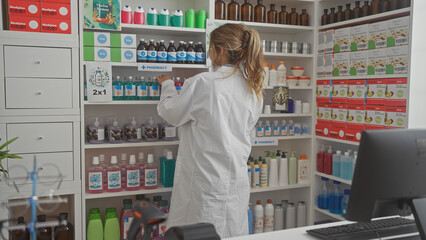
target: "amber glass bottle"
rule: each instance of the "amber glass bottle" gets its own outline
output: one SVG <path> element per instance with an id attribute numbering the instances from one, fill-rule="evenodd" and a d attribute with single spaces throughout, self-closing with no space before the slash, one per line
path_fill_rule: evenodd
<path id="1" fill-rule="evenodd" d="M 361 12 L 362 17 L 369 16 L 371 13 L 371 6 L 370 8 L 369 3 L 368 1 L 364 1 L 364 6 L 362 8 L 362 14 Z"/>
<path id="2" fill-rule="evenodd" d="M 346 8 L 344 12 L 345 20 L 349 20 L 353 18 L 353 11 L 351 9 L 351 4 L 349 3 L 350 4 L 346 4 Z"/>
<path id="3" fill-rule="evenodd" d="M 300 16 L 299 24 L 302 26 L 309 26 L 309 15 L 307 13 L 307 9 L 302 9 L 302 12 Z"/>
<path id="4" fill-rule="evenodd" d="M 241 21 L 245 21 L 252 22 L 253 20 L 253 7 L 250 3 L 250 0 L 244 0 L 244 2 L 241 6 Z"/>
<path id="5" fill-rule="evenodd" d="M 225 10 L 226 8 L 226 3 L 221 0 L 216 0 L 215 5 L 215 19 L 226 20 Z"/>
<path id="6" fill-rule="evenodd" d="M 345 20 L 345 18 L 343 10 L 343 6 L 338 6 L 338 10 L 336 14 L 337 16 L 337 22 L 341 22 Z"/>
<path id="7" fill-rule="evenodd" d="M 263 0 L 258 0 L 258 4 L 254 7 L 254 22 L 266 23 L 266 9 L 264 5 L 263 4 Z"/>
<path id="8" fill-rule="evenodd" d="M 379 0 L 372 0 L 371 3 L 371 14 L 379 14 L 381 11 L 381 1 Z"/>
<path id="9" fill-rule="evenodd" d="M 281 12 L 279 14 L 279 24 L 289 24 L 289 15 L 287 11 L 286 10 L 286 6 L 284 5 L 282 6 L 281 7 Z"/>
<path id="10" fill-rule="evenodd" d="M 330 12 L 331 11 L 329 15 L 329 23 L 332 24 L 337 22 L 337 14 L 335 12 L 335 8 L 330 8 Z"/>
<path id="11" fill-rule="evenodd" d="M 353 10 L 353 19 L 354 19 L 358 18 L 362 16 L 362 9 L 360 7 L 360 1 L 356 1 L 355 4 L 355 8 Z"/>
<path id="12" fill-rule="evenodd" d="M 239 21 L 240 19 L 240 15 L 239 17 L 240 11 L 240 5 L 235 1 L 237 0 L 231 0 L 227 7 L 227 19 L 230 20 Z"/>
<path id="13" fill-rule="evenodd" d="M 382 12 L 385 12 L 390 11 L 391 7 L 391 2 L 388 0 L 384 0 L 382 8 Z"/>
<path id="14" fill-rule="evenodd" d="M 276 10 L 275 9 L 275 4 L 270 4 L 270 9 L 267 14 L 267 21 L 268 23 L 277 24 L 278 22 L 278 14 Z"/>
<path id="15" fill-rule="evenodd" d="M 293 8 L 292 7 L 291 12 L 289 15 L 289 21 L 290 25 L 299 25 L 299 15 L 296 11 L 296 8 Z"/>
<path id="16" fill-rule="evenodd" d="M 399 0 L 391 0 L 390 3 L 390 10 L 392 10 L 390 11 L 395 10 L 399 8 Z"/>
<path id="17" fill-rule="evenodd" d="M 323 9 L 324 13 L 321 18 L 321 25 L 323 26 L 329 24 L 329 20 L 328 9 L 324 9 L 324 11 Z"/>

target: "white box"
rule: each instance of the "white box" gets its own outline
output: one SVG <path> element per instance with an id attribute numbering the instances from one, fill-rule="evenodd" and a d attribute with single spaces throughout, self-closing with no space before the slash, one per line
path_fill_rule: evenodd
<path id="1" fill-rule="evenodd" d="M 108 46 L 107 48 L 101 47 L 94 47 L 94 52 L 95 56 L 94 61 L 97 62 L 97 61 L 102 62 L 109 62 L 111 60 L 110 49 Z"/>
<path id="2" fill-rule="evenodd" d="M 324 70 L 324 76 L 327 77 L 331 77 L 333 74 L 333 60 L 334 54 L 332 53 L 328 54 L 327 53 L 325 57 Z"/>
<path id="3" fill-rule="evenodd" d="M 324 77 L 324 69 L 325 59 L 323 54 L 319 55 L 317 55 L 317 77 Z"/>
<path id="4" fill-rule="evenodd" d="M 318 49 L 317 53 L 320 54 L 324 54 L 325 52 L 325 40 L 326 36 L 324 35 L 327 33 L 323 32 L 319 32 L 318 35 L 318 39 L 317 41 L 318 45 Z"/>
<path id="5" fill-rule="evenodd" d="M 400 47 L 396 47 L 386 48 L 387 52 L 388 60 L 386 67 L 386 74 L 406 74 L 408 71 L 408 46 L 398 46 Z"/>
<path id="6" fill-rule="evenodd" d="M 121 51 L 121 62 L 136 62 L 136 49 L 128 49 L 122 48 Z"/>
<path id="7" fill-rule="evenodd" d="M 325 46 L 325 52 L 328 53 L 333 53 L 334 51 L 334 30 L 335 29 L 326 31 Z"/>
<path id="8" fill-rule="evenodd" d="M 368 69 L 367 71 L 368 75 L 381 75 L 386 74 L 386 65 L 388 61 L 387 57 L 387 49 L 378 49 L 374 50 L 370 50 L 368 51 L 369 55 L 368 62 Z"/>
<path id="9" fill-rule="evenodd" d="M 364 50 L 368 50 L 368 24 L 364 24 L 366 25 L 362 25 L 351 27 L 351 51 L 357 51 Z"/>
<path id="10" fill-rule="evenodd" d="M 100 32 L 94 32 L 94 46 L 97 47 L 110 47 L 110 33 Z"/>
<path id="11" fill-rule="evenodd" d="M 374 49 L 385 48 L 387 47 L 388 27 L 388 23 L 387 21 L 383 21 L 381 22 L 380 22 L 369 24 L 369 34 L 368 49 Z"/>
<path id="12" fill-rule="evenodd" d="M 392 19 L 387 21 L 388 27 L 387 46 L 389 47 L 405 45 L 408 45 L 409 35 L 410 24 L 410 20 L 409 15 L 405 17 L 398 18 Z"/>
<path id="13" fill-rule="evenodd" d="M 368 63 L 369 52 L 367 51 L 361 51 L 357 52 L 352 52 L 351 54 L 350 67 L 350 75 L 353 76 L 362 76 L 367 75 L 367 71 Z"/>
<path id="14" fill-rule="evenodd" d="M 336 29 L 334 33 L 334 53 L 349 52 L 350 50 L 351 37 L 350 39 L 351 29 L 349 28 L 343 28 L 339 29 Z"/>
<path id="15" fill-rule="evenodd" d="M 333 76 L 349 76 L 349 71 L 350 57 L 351 53 L 349 52 L 346 52 L 342 53 L 338 53 L 334 54 L 333 65 Z"/>
<path id="16" fill-rule="evenodd" d="M 121 48 L 129 48 L 136 49 L 137 47 L 136 35 L 134 34 L 121 34 Z"/>

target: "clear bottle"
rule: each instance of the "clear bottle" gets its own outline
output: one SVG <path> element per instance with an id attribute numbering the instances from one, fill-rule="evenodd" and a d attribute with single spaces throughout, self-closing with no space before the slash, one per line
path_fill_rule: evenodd
<path id="1" fill-rule="evenodd" d="M 132 115 L 131 120 L 128 124 L 126 124 L 124 133 L 126 141 L 131 142 L 138 142 L 142 141 L 142 130 L 141 125 L 138 124 L 134 116 L 133 117 Z"/>
<path id="2" fill-rule="evenodd" d="M 324 13 L 321 18 L 321 24 L 322 26 L 326 25 L 330 23 L 328 12 L 328 9 L 324 9 L 324 11 L 323 9 Z"/>
<path id="3" fill-rule="evenodd" d="M 264 130 L 265 128 L 264 135 L 266 137 L 271 137 L 272 135 L 272 129 L 270 123 L 271 122 L 267 120 L 265 123 L 265 125 Z"/>
<path id="4" fill-rule="evenodd" d="M 147 45 L 145 41 L 145 39 L 140 39 L 139 46 L 138 44 L 137 51 L 137 62 L 147 62 L 148 60 L 148 56 Z"/>
<path id="5" fill-rule="evenodd" d="M 158 132 L 158 127 L 159 126 L 155 125 L 153 117 L 149 117 L 146 124 L 144 128 L 145 130 L 146 141 L 151 142 L 159 141 L 158 140 L 159 135 Z"/>
<path id="6" fill-rule="evenodd" d="M 153 154 L 148 154 L 147 163 L 144 169 L 144 176 L 143 189 L 157 189 L 158 187 L 158 168 L 154 162 L 154 159 Z"/>
<path id="7" fill-rule="evenodd" d="M 148 46 L 148 53 L 147 62 L 151 62 L 152 63 L 157 62 L 157 49 L 154 42 L 154 39 L 151 39 Z"/>
<path id="8" fill-rule="evenodd" d="M 278 73 L 276 69 L 275 70 L 275 65 L 273 64 L 271 64 L 271 69 L 269 71 L 269 86 L 277 86 L 278 84 Z"/>
<path id="9" fill-rule="evenodd" d="M 99 158 L 98 156 L 94 156 L 92 160 L 92 166 L 88 168 L 87 175 L 87 184 L 86 188 L 88 193 L 103 193 L 104 191 L 104 187 L 103 189 L 104 183 L 104 176 L 103 178 L 104 171 L 102 167 L 100 166 L 99 162 Z"/>
<path id="10" fill-rule="evenodd" d="M 310 172 L 309 161 L 307 160 L 307 156 L 305 154 L 301 154 L 298 163 L 297 178 L 298 184 L 308 184 L 309 182 L 309 170 Z"/>
<path id="11" fill-rule="evenodd" d="M 125 100 L 128 100 L 132 101 L 137 99 L 136 92 L 136 85 L 134 81 L 132 76 L 128 76 L 126 81 L 124 85 L 125 89 L 124 95 Z"/>
<path id="12" fill-rule="evenodd" d="M 346 215 L 346 214 L 349 198 L 350 193 L 350 189 L 345 189 L 344 192 L 344 198 L 343 196 L 341 207 L 342 205 L 342 212 L 341 214 L 344 218 Z"/>
<path id="13" fill-rule="evenodd" d="M 193 41 L 189 41 L 189 44 L 187 49 L 186 50 L 186 55 L 187 53 L 186 59 L 186 63 L 189 64 L 194 64 L 196 59 L 196 56 L 195 49 L 193 45 Z"/>
<path id="14" fill-rule="evenodd" d="M 227 18 L 228 20 L 239 21 L 240 19 L 240 15 L 239 17 L 240 11 L 240 5 L 235 1 L 237 0 L 231 0 L 227 7 Z"/>
<path id="15" fill-rule="evenodd" d="M 169 45 L 167 51 L 167 62 L 170 63 L 177 63 L 177 50 L 174 44 L 174 40 L 170 40 Z"/>
<path id="16" fill-rule="evenodd" d="M 341 206 L 343 195 L 340 191 L 339 186 L 340 186 L 340 182 L 336 181 L 333 181 L 333 187 L 330 196 L 330 207 L 329 211 L 334 214 L 341 214 L 341 210 L 342 210 Z"/>
<path id="17" fill-rule="evenodd" d="M 335 13 L 335 9 L 333 6 L 331 9 L 330 7 L 329 22 L 331 24 L 336 23 L 337 21 L 337 14 Z"/>
<path id="18" fill-rule="evenodd" d="M 24 227 L 24 217 L 18 217 L 17 221 L 18 225 L 22 225 L 22 228 L 11 231 L 10 232 L 11 239 L 22 240 L 29 240 L 30 238 L 30 233 L 28 228 L 26 227 Z"/>
<path id="19" fill-rule="evenodd" d="M 123 130 L 116 119 L 114 119 L 112 123 L 113 124 L 108 125 L 107 128 L 107 132 L 108 142 L 111 143 L 122 143 L 123 141 Z"/>
<path id="20" fill-rule="evenodd" d="M 244 2 L 241 6 L 241 21 L 253 22 L 253 6 L 254 5 L 250 4 L 250 0 L 244 0 Z"/>
<path id="21" fill-rule="evenodd" d="M 351 5 L 349 2 L 347 5 L 346 3 L 346 8 L 344 12 L 344 18 L 345 20 L 349 20 L 353 18 L 353 11 L 351 9 Z"/>
<path id="22" fill-rule="evenodd" d="M 333 154 L 332 161 L 333 161 L 332 168 L 332 175 L 336 177 L 341 177 L 341 159 L 342 155 L 340 150 L 338 150 L 337 149 L 336 154 Z"/>
<path id="23" fill-rule="evenodd" d="M 287 11 L 286 12 L 286 7 L 287 6 L 283 5 L 281 7 L 281 12 L 280 12 L 278 17 L 279 23 L 280 24 L 288 24 L 289 22 L 289 15 Z"/>
<path id="24" fill-rule="evenodd" d="M 258 0 L 257 3 L 257 4 L 254 8 L 254 22 L 266 23 L 266 8 L 263 4 L 263 0 Z"/>
<path id="25" fill-rule="evenodd" d="M 270 4 L 270 9 L 267 13 L 267 21 L 268 23 L 277 24 L 278 22 L 278 14 L 276 10 L 275 9 L 275 4 Z"/>
<path id="26" fill-rule="evenodd" d="M 273 127 L 272 132 L 273 130 L 273 136 L 280 136 L 280 128 L 278 120 L 274 120 L 273 123 Z"/>
<path id="27" fill-rule="evenodd" d="M 345 16 L 343 10 L 343 6 L 339 5 L 338 8 L 338 10 L 336 14 L 337 16 L 337 22 L 341 22 L 345 20 Z"/>
<path id="28" fill-rule="evenodd" d="M 329 179 L 325 177 L 321 177 L 321 184 L 317 201 L 318 208 L 322 209 L 327 210 L 330 208 L 330 193 L 328 183 Z"/>
<path id="29" fill-rule="evenodd" d="M 160 40 L 160 43 L 157 49 L 157 62 L 162 63 L 166 63 L 168 58 L 168 54 L 167 49 L 164 43 L 164 40 Z"/>
<path id="30" fill-rule="evenodd" d="M 64 212 L 62 213 L 60 213 L 59 216 L 60 221 L 64 221 L 68 222 L 64 225 L 56 226 L 54 230 L 55 231 L 54 234 L 55 235 L 54 239 L 57 240 L 74 240 L 74 228 L 72 224 L 68 221 L 68 213 Z"/>
<path id="31" fill-rule="evenodd" d="M 48 239 L 52 239 L 52 228 L 50 227 L 39 227 L 36 229 L 37 239 L 37 240 Z M 46 222 L 46 215 L 38 215 L 37 218 L 37 222 L 42 224 L 42 223 Z"/>
<path id="32" fill-rule="evenodd" d="M 340 178 L 342 178 L 346 180 L 352 180 L 353 166 L 353 158 L 354 157 L 350 156 L 349 152 L 345 152 L 345 154 L 346 155 L 342 156 L 341 165 L 341 174 Z"/>
<path id="33" fill-rule="evenodd" d="M 289 120 L 288 130 L 289 134 L 287 135 L 291 136 L 294 136 L 295 134 L 294 125 L 293 120 Z"/>
<path id="34" fill-rule="evenodd" d="M 216 0 L 215 3 L 215 19 L 224 20 L 226 20 L 226 11 L 225 13 L 226 6 L 225 2 L 221 0 Z"/>
<path id="35" fill-rule="evenodd" d="M 263 126 L 262 125 L 262 121 L 258 121 L 256 131 L 256 137 L 264 137 L 265 133 L 265 130 Z"/>
<path id="36" fill-rule="evenodd" d="M 288 136 L 288 126 L 285 120 L 282 120 L 281 122 L 281 126 L 280 135 L 283 136 Z"/>
<path id="37" fill-rule="evenodd" d="M 121 170 L 121 176 L 122 182 L 121 184 L 123 188 L 126 184 L 126 176 L 127 160 L 127 155 L 126 153 L 122 153 L 121 155 L 120 164 L 119 166 Z"/>
<path id="38" fill-rule="evenodd" d="M 123 84 L 120 80 L 120 76 L 115 76 L 115 80 L 113 82 L 113 99 L 114 101 L 119 100 L 124 100 L 124 93 Z"/>
<path id="39" fill-rule="evenodd" d="M 117 156 L 111 156 L 111 164 L 107 169 L 107 174 L 106 172 L 107 178 L 107 184 L 106 191 L 109 192 L 120 192 L 122 189 L 122 184 L 121 186 L 122 181 L 121 174 L 121 169 L 119 165 L 118 166 Z"/>
<path id="40" fill-rule="evenodd" d="M 375 1 L 372 1 L 372 5 L 370 7 L 369 2 L 370 1 L 364 1 L 364 5 L 361 9 L 361 13 L 362 17 L 368 16 L 372 14 L 377 14 L 377 13 L 374 13 L 375 9 L 375 7 L 373 7 L 373 2 Z M 379 7 L 378 5 L 379 11 L 378 13 L 381 13 L 380 12 L 380 0 L 379 2 Z"/>
<path id="41" fill-rule="evenodd" d="M 93 144 L 97 144 L 104 143 L 105 137 L 105 127 L 101 125 L 98 119 L 100 118 L 96 117 L 94 123 L 88 126 L 87 129 L 87 138 L 89 143 Z"/>
<path id="42" fill-rule="evenodd" d="M 126 184 L 124 188 L 127 191 L 135 191 L 140 189 L 140 168 L 137 164 L 136 166 L 136 159 L 135 155 L 130 155 L 129 164 L 126 168 Z"/>
<path id="43" fill-rule="evenodd" d="M 150 83 L 149 88 L 148 95 L 149 93 L 149 99 L 152 100 L 160 100 L 160 88 L 159 84 L 156 79 L 155 76 Z"/>
<path id="44" fill-rule="evenodd" d="M 184 46 L 184 42 L 183 41 L 179 41 L 179 45 L 177 51 L 177 62 L 180 63 L 185 63 L 186 61 L 187 54 Z"/>
<path id="45" fill-rule="evenodd" d="M 195 50 L 196 51 L 196 55 L 195 62 L 198 64 L 205 64 L 206 62 L 205 63 L 206 59 L 205 56 L 205 52 L 202 46 L 202 42 L 198 42 L 197 46 Z"/>
<path id="46" fill-rule="evenodd" d="M 148 93 L 148 89 L 147 82 L 146 82 L 144 77 L 142 76 L 141 76 L 137 85 L 137 100 L 148 100 L 149 98 Z"/>
<path id="47" fill-rule="evenodd" d="M 359 18 L 362 17 L 362 10 L 360 6 L 360 1 L 355 1 L 355 8 L 353 10 L 353 19 Z"/>

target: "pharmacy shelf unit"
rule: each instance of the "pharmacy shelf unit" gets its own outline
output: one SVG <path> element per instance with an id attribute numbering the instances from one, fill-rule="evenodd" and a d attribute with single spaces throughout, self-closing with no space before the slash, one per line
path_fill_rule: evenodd
<path id="1" fill-rule="evenodd" d="M 348 76 L 330 77 L 325 77 L 317 78 L 317 80 L 344 80 L 363 79 L 379 79 L 398 78 L 406 78 L 410 75 L 406 74 L 388 74 L 386 75 L 373 75 L 355 76 Z"/>
<path id="2" fill-rule="evenodd" d="M 335 180 L 345 184 L 350 185 L 352 184 L 352 181 L 351 180 L 347 180 L 337 177 L 335 177 L 335 176 L 322 173 L 321 173 L 317 171 L 315 171 L 315 175 L 321 177 L 325 177 L 331 180 Z"/>
<path id="3" fill-rule="evenodd" d="M 326 215 L 326 216 L 338 221 L 343 221 L 347 220 L 342 216 L 337 214 L 334 214 L 330 212 L 327 210 L 321 209 L 317 207 L 314 207 L 314 210 L 319 213 Z"/>

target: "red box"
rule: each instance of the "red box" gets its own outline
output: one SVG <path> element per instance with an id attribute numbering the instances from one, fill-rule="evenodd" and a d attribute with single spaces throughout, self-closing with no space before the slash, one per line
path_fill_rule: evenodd
<path id="1" fill-rule="evenodd" d="M 331 89 L 332 95 L 332 103 L 347 103 L 348 82 L 348 81 L 349 80 L 333 80 L 332 83 L 332 91 Z"/>
<path id="2" fill-rule="evenodd" d="M 365 129 L 383 129 L 385 125 L 385 118 L 386 114 L 385 113 L 385 108 L 384 106 L 374 105 L 366 105 L 365 108 L 365 113 L 366 111 L 365 118 Z"/>
<path id="3" fill-rule="evenodd" d="M 323 102 L 330 103 L 331 101 L 331 80 L 319 80 L 317 81 L 316 92 L 316 100 L 319 104 L 319 102 Z"/>
<path id="4" fill-rule="evenodd" d="M 387 80 L 385 79 L 372 79 L 367 81 L 366 104 L 369 105 L 384 105 L 385 103 L 385 95 L 387 87 Z"/>
<path id="5" fill-rule="evenodd" d="M 365 121 L 365 106 L 363 105 L 347 105 L 347 128 L 350 129 L 364 129 Z"/>
<path id="6" fill-rule="evenodd" d="M 331 122 L 331 112 L 333 105 L 330 103 L 317 103 L 317 124 L 327 125 L 330 126 Z"/>
<path id="7" fill-rule="evenodd" d="M 57 3 L 53 3 L 41 2 L 41 17 L 44 18 L 50 18 L 67 19 L 71 19 L 71 13 L 70 4 Z"/>
<path id="8" fill-rule="evenodd" d="M 347 118 L 347 105 L 345 104 L 332 104 L 331 119 L 332 120 L 331 124 L 333 127 L 346 128 Z"/>
<path id="9" fill-rule="evenodd" d="M 35 17 L 17 16 L 12 15 L 10 16 L 9 17 L 9 25 L 8 23 L 9 30 L 14 31 L 39 32 L 40 32 L 41 26 L 40 19 L 39 17 Z"/>
<path id="10" fill-rule="evenodd" d="M 363 129 L 346 129 L 345 139 L 349 141 L 360 142 Z"/>
<path id="11" fill-rule="evenodd" d="M 346 138 L 346 128 L 332 126 L 330 130 L 330 137 L 337 139 L 345 140 Z"/>
<path id="12" fill-rule="evenodd" d="M 41 0 L 41 2 L 57 3 L 61 3 L 70 4 L 71 1 L 69 0 Z"/>
<path id="13" fill-rule="evenodd" d="M 317 136 L 320 136 L 329 137 L 330 131 L 330 126 L 319 124 L 317 124 L 315 128 L 315 132 Z"/>
<path id="14" fill-rule="evenodd" d="M 387 86 L 385 96 L 385 105 L 388 106 L 406 106 L 408 97 L 408 93 L 407 78 L 396 78 L 392 79 L 387 79 Z"/>
<path id="15" fill-rule="evenodd" d="M 347 103 L 349 104 L 353 104 L 364 105 L 365 103 L 365 98 L 367 86 L 366 88 L 366 82 L 363 78 L 359 80 L 348 80 L 348 84 Z"/>
<path id="16" fill-rule="evenodd" d="M 13 15 L 18 16 L 39 17 L 40 17 L 40 2 L 38 1 L 33 1 L 13 0 L 14 1 L 9 0 L 8 3 L 8 12 L 9 16 Z"/>
<path id="17" fill-rule="evenodd" d="M 386 112 L 385 119 L 385 128 L 407 128 L 408 126 L 408 116 L 406 111 L 406 107 L 386 106 L 385 107 Z"/>
<path id="18" fill-rule="evenodd" d="M 63 19 L 41 18 L 41 32 L 54 33 L 67 34 L 71 34 L 71 20 Z"/>

